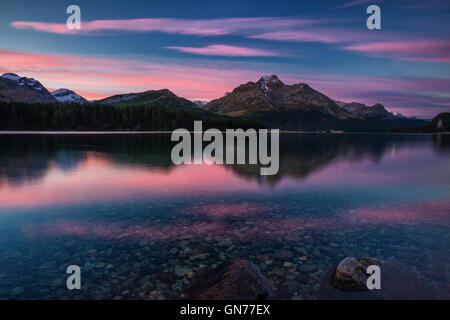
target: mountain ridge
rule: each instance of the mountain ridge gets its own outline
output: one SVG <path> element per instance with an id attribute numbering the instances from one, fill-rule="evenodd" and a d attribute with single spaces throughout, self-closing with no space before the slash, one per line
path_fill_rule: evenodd
<path id="1" fill-rule="evenodd" d="M 69 103 L 71 102 L 76 103 L 80 103 L 80 104 L 88 102 L 85 98 L 77 94 L 73 91 L 65 88 L 61 88 L 50 92 L 58 101 L 58 102 Z"/>
<path id="2" fill-rule="evenodd" d="M 240 85 L 222 97 L 211 101 L 202 107 L 219 115 L 234 116 L 245 116 L 256 119 L 269 128 L 279 128 L 284 130 L 303 131 L 383 131 L 388 130 L 392 127 L 418 127 L 424 125 L 424 121 L 398 116 L 386 110 L 382 104 L 376 104 L 372 106 L 367 106 L 361 103 L 347 103 L 334 100 L 304 83 L 300 83 L 289 85 L 284 84 L 276 75 L 265 75 L 255 82 L 251 81 Z"/>
<path id="3" fill-rule="evenodd" d="M 194 107 L 197 105 L 191 101 L 181 97 L 179 97 L 168 89 L 161 89 L 159 90 L 148 90 L 143 92 L 135 93 L 119 94 L 104 98 L 96 101 L 97 103 L 104 104 L 110 104 L 119 106 L 122 105 L 126 105 L 131 103 L 140 104 L 164 104 L 173 107 Z"/>
<path id="4" fill-rule="evenodd" d="M 383 105 L 379 103 L 371 106 L 356 102 L 347 103 L 333 99 L 304 83 L 299 83 L 290 85 L 286 84 L 275 75 L 264 75 L 255 82 L 251 81 L 238 86 L 224 96 L 205 103 L 197 101 L 191 101 L 176 95 L 168 89 L 151 90 L 135 93 L 118 94 L 95 101 L 89 101 L 99 105 L 109 105 L 117 107 L 126 106 L 160 106 L 172 108 L 191 110 L 195 117 L 242 117 L 256 121 L 268 128 L 277 128 L 283 130 L 306 131 L 388 131 L 394 128 L 418 128 L 423 126 L 427 123 L 422 120 L 410 118 L 387 111 Z M 6 73 L 0 77 L 0 101 L 12 101 L 30 103 L 68 103 L 82 104 L 88 101 L 72 90 L 61 88 L 50 93 L 43 85 L 33 78 L 21 77 L 12 73 Z"/>
<path id="5" fill-rule="evenodd" d="M 303 83 L 291 85 L 286 85 L 275 75 L 264 75 L 256 82 L 248 82 L 237 87 L 230 93 L 220 98 L 211 101 L 202 107 L 206 109 L 224 115 L 245 115 L 257 111 L 271 110 L 284 108 L 289 109 L 297 109 L 305 111 L 310 111 L 315 110 L 343 119 L 354 117 L 350 113 L 338 106 L 334 101 L 318 91 Z"/>
<path id="6" fill-rule="evenodd" d="M 46 88 L 38 81 L 33 78 L 21 77 L 16 74 L 12 73 L 4 73 L 0 78 L 0 101 L 6 101 L 4 102 L 12 101 L 32 103 L 40 102 L 45 103 L 57 102 L 56 98 L 54 98 Z"/>

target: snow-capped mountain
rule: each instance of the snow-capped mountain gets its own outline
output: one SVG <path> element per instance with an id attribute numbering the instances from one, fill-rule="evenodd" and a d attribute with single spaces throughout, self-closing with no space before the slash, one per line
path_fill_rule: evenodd
<path id="1" fill-rule="evenodd" d="M 208 102 L 209 101 L 197 100 L 193 100 L 192 102 L 198 106 L 201 107 L 207 104 Z"/>
<path id="2" fill-rule="evenodd" d="M 306 84 L 301 83 L 290 85 L 286 85 L 275 75 L 264 75 L 256 82 L 248 82 L 237 87 L 230 93 L 221 98 L 213 100 L 206 104 L 204 108 L 222 115 L 229 115 L 233 116 L 240 115 L 250 115 L 254 112 L 263 111 L 286 110 L 301 110 L 307 112 L 318 112 L 342 119 L 352 118 L 351 114 L 337 105 L 334 101 L 323 94 L 313 89 Z"/>
<path id="3" fill-rule="evenodd" d="M 278 88 L 284 86 L 284 83 L 275 75 L 264 75 L 259 79 L 257 83 L 259 87 L 264 93 L 268 93 L 274 88 Z"/>
<path id="4" fill-rule="evenodd" d="M 57 102 L 57 101 L 41 83 L 33 78 L 21 77 L 13 73 L 4 73 L 0 78 L 0 101 L 9 101 L 32 102 L 48 103 Z"/>
<path id="5" fill-rule="evenodd" d="M 62 88 L 59 89 L 51 92 L 52 95 L 60 102 L 66 102 L 70 103 L 71 102 L 76 103 L 80 103 L 81 104 L 87 102 L 87 100 L 73 91 L 68 89 Z"/>
<path id="6" fill-rule="evenodd" d="M 408 119 L 408 117 L 407 117 L 402 114 L 395 111 L 391 111 L 391 112 L 395 117 L 404 119 Z M 413 116 L 412 118 L 414 118 Z"/>

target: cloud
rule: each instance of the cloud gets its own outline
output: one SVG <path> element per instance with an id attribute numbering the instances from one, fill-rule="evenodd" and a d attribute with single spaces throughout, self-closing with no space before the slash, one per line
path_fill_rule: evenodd
<path id="1" fill-rule="evenodd" d="M 349 2 L 348 2 L 341 5 L 336 6 L 336 8 L 343 8 L 357 6 L 365 4 L 373 3 L 375 1 L 373 0 L 354 0 Z M 381 1 L 376 1 L 379 2 Z"/>
<path id="2" fill-rule="evenodd" d="M 404 60 L 417 61 L 442 62 L 450 62 L 450 41 L 436 40 L 409 40 L 407 41 L 390 41 L 366 43 L 361 43 L 345 46 L 344 49 L 359 52 L 378 57 L 390 57 Z"/>
<path id="3" fill-rule="evenodd" d="M 303 42 L 316 42 L 320 43 L 341 45 L 340 49 L 361 53 L 373 57 L 385 58 L 409 61 L 415 61 L 447 63 L 450 62 L 450 40 L 414 38 L 412 35 L 406 36 L 399 33 L 382 33 L 384 34 L 358 32 L 339 29 L 331 29 L 320 27 L 313 30 L 296 30 L 276 31 L 255 35 L 248 36 L 249 38 L 276 41 Z"/>
<path id="4" fill-rule="evenodd" d="M 367 39 L 367 35 L 346 30 L 342 30 L 322 29 L 316 28 L 313 30 L 309 30 L 305 29 L 301 30 L 290 30 L 276 31 L 260 34 L 247 36 L 250 38 L 277 41 L 306 42 L 335 43 L 350 43 L 358 40 L 359 39 Z"/>
<path id="5" fill-rule="evenodd" d="M 11 26 L 20 29 L 32 29 L 37 31 L 60 34 L 98 35 L 98 34 L 122 31 L 129 32 L 160 32 L 178 34 L 205 36 L 215 36 L 235 34 L 243 34 L 254 31 L 259 31 L 290 28 L 307 25 L 324 23 L 324 20 L 279 18 L 275 17 L 256 17 L 252 18 L 233 18 L 211 19 L 196 19 L 149 18 L 139 19 L 106 20 L 82 21 L 80 30 L 76 30 L 68 29 L 65 24 L 41 22 L 17 21 L 12 22 Z"/>
<path id="6" fill-rule="evenodd" d="M 203 47 L 187 47 L 171 46 L 165 48 L 176 50 L 183 52 L 201 55 L 224 56 L 231 56 L 250 57 L 261 56 L 259 57 L 270 56 L 277 56 L 278 54 L 272 51 L 260 49 L 251 48 L 235 46 L 215 44 L 216 45 L 210 45 Z"/>
<path id="7" fill-rule="evenodd" d="M 262 72 L 242 68 L 238 65 L 223 64 L 216 62 L 212 65 L 205 62 L 200 64 L 190 64 L 185 61 L 164 61 L 154 60 L 150 61 L 144 57 L 120 58 L 58 54 L 44 54 L 5 50 L 0 49 L 0 73 L 12 72 L 25 76 L 36 78 L 49 88 L 55 88 L 66 87 L 84 94 L 87 99 L 97 99 L 115 94 L 168 88 L 178 95 L 191 99 L 210 100 L 221 96 L 230 89 L 238 85 L 245 79 L 257 79 Z"/>
<path id="8" fill-rule="evenodd" d="M 97 99 L 116 94 L 167 88 L 180 96 L 195 100 L 209 100 L 217 98 L 241 84 L 250 81 L 255 81 L 262 75 L 268 73 L 276 73 L 284 82 L 289 84 L 303 82 L 308 84 L 332 98 L 349 102 L 358 101 L 371 105 L 378 102 L 382 103 L 390 110 L 394 109 L 407 115 L 434 116 L 437 110 L 448 110 L 450 98 L 448 94 L 450 79 L 399 77 L 395 78 L 354 75 L 336 74 L 313 71 L 300 67 L 287 70 L 273 64 L 253 64 L 249 62 L 244 65 L 236 62 L 222 61 L 191 63 L 187 61 L 169 60 L 162 62 L 141 57 L 108 57 L 36 53 L 5 50 L 0 50 L 0 73 L 13 72 L 23 76 L 33 77 L 42 82 L 45 87 L 55 89 L 63 87 L 71 89 L 89 99 Z"/>
<path id="9" fill-rule="evenodd" d="M 65 24 L 41 22 L 17 21 L 10 23 L 13 27 L 21 29 L 30 29 L 38 31 L 58 34 L 99 35 L 111 35 L 118 32 L 161 32 L 165 33 L 201 36 L 216 36 L 235 35 L 247 38 L 271 41 L 306 42 L 315 42 L 333 45 L 340 45 L 346 50 L 359 52 L 372 57 L 379 57 L 412 61 L 437 62 L 449 62 L 450 45 L 447 39 L 427 39 L 422 36 L 409 33 L 383 31 L 379 32 L 356 31 L 338 24 L 344 20 L 324 19 L 320 20 L 314 19 L 271 17 L 248 17 L 246 18 L 194 19 L 153 18 L 114 20 L 98 20 L 82 22 L 82 30 L 72 30 L 67 28 Z M 200 47 L 169 46 L 168 48 L 187 53 L 204 55 L 249 57 L 254 56 L 278 56 L 272 51 L 227 45 L 215 44 L 210 46 Z M 353 1 L 341 6 L 353 6 L 367 1 Z"/>

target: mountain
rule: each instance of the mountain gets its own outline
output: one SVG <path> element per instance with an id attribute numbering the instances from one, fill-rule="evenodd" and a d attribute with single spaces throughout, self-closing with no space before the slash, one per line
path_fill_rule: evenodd
<path id="1" fill-rule="evenodd" d="M 208 102 L 209 101 L 197 100 L 193 100 L 192 102 L 198 106 L 201 107 L 207 104 Z"/>
<path id="2" fill-rule="evenodd" d="M 346 103 L 339 101 L 335 101 L 339 106 L 344 109 L 356 116 L 363 118 L 376 118 L 386 120 L 391 120 L 397 117 L 403 117 L 394 114 L 386 110 L 382 104 L 378 103 L 372 106 L 366 106 L 365 104 L 354 102 L 350 103 Z"/>
<path id="3" fill-rule="evenodd" d="M 421 129 L 426 132 L 450 132 L 450 112 L 445 112 L 439 114 L 432 119 L 430 123 L 423 127 Z"/>
<path id="4" fill-rule="evenodd" d="M 419 118 L 412 116 L 414 117 L 409 117 L 405 116 L 402 114 L 395 111 L 390 112 L 396 117 L 398 118 L 407 119 L 417 119 L 415 120 L 419 119 Z"/>
<path id="5" fill-rule="evenodd" d="M 21 77 L 13 73 L 4 73 L 0 78 L 0 101 L 11 101 L 33 103 L 48 103 L 57 102 L 57 101 L 42 84 L 38 81 L 32 78 Z"/>
<path id="6" fill-rule="evenodd" d="M 140 105 L 147 104 L 162 105 L 172 107 L 197 107 L 194 103 L 186 99 L 177 96 L 168 89 L 164 89 L 160 90 L 152 90 L 139 93 L 120 94 L 109 97 L 96 101 L 101 104 L 109 104 L 119 106 L 134 104 L 138 104 Z"/>
<path id="7" fill-rule="evenodd" d="M 405 119 L 389 112 L 380 104 L 369 107 L 359 103 L 351 103 L 337 102 L 304 83 L 286 85 L 275 75 L 261 77 L 257 82 L 248 82 L 237 87 L 233 91 L 218 99 L 210 101 L 203 108 L 220 115 L 235 116 L 244 116 L 258 121 L 269 128 L 278 128 L 284 130 L 315 131 L 357 131 L 361 132 L 368 131 L 372 132 L 381 131 L 387 131 L 395 127 L 419 127 L 425 125 L 426 121 L 411 119 Z"/>
<path id="8" fill-rule="evenodd" d="M 87 102 L 87 100 L 73 91 L 63 88 L 50 92 L 55 97 L 58 102 L 64 102 L 62 103 L 68 102 L 79 103 L 81 104 Z"/>
<path id="9" fill-rule="evenodd" d="M 204 106 L 205 109 L 224 115 L 228 115 L 232 116 L 239 115 L 250 115 L 255 112 L 260 111 L 289 110 L 297 110 L 305 112 L 312 111 L 319 112 L 325 115 L 329 115 L 341 119 L 353 118 L 352 114 L 341 108 L 331 99 L 307 85 L 302 83 L 291 85 L 286 85 L 275 75 L 261 77 L 257 82 L 250 82 L 241 85 L 236 88 L 230 93 L 221 98 L 211 101 Z"/>
<path id="10" fill-rule="evenodd" d="M 205 104 L 201 101 L 192 101 L 179 97 L 167 89 L 153 90 L 137 93 L 120 94 L 96 101 L 95 105 L 105 105 L 131 107 L 158 107 L 188 111 L 184 115 L 185 121 L 198 119 L 202 119 L 223 124 L 231 121 L 235 124 L 241 122 L 245 124 L 252 123 L 257 127 L 276 128 L 284 130 L 309 131 L 347 131 L 352 132 L 411 131 L 417 130 L 426 125 L 427 121 L 405 117 L 401 115 L 388 112 L 381 103 L 370 106 L 355 102 L 349 103 L 336 101 L 303 83 L 288 85 L 284 84 L 276 75 L 262 76 L 257 82 L 248 82 L 239 86 L 229 93 L 218 99 L 213 100 Z M 0 102 L 4 101 L 20 103 L 47 103 L 68 102 L 83 103 L 87 100 L 69 89 L 59 89 L 51 93 L 35 79 L 22 77 L 12 73 L 6 73 L 0 77 Z M 155 127 L 156 123 L 141 125 L 133 122 L 133 126 L 126 124 L 120 124 L 119 128 L 150 128 Z M 431 131 L 442 127 L 445 131 L 446 118 L 440 122 L 433 122 L 435 128 L 423 129 Z M 52 122 L 56 125 L 58 118 L 63 115 L 57 113 Z M 33 128 L 32 124 L 23 124 L 23 128 Z M 59 109 L 69 107 L 65 104 L 61 104 Z M 148 122 L 148 119 L 139 119 L 140 122 Z M 21 105 L 9 107 L 19 109 Z M 38 128 L 44 128 L 46 124 L 41 124 Z M 170 114 L 168 110 L 160 114 Z M 7 122 L 6 127 L 10 128 Z"/>

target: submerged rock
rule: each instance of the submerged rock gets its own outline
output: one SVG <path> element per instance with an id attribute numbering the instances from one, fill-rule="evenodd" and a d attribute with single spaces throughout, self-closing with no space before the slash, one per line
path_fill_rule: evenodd
<path id="1" fill-rule="evenodd" d="M 190 260 L 192 261 L 196 261 L 205 259 L 211 254 L 207 253 L 202 253 L 204 254 L 199 254 L 191 257 Z"/>
<path id="2" fill-rule="evenodd" d="M 313 272 L 317 270 L 317 266 L 313 264 L 309 263 L 310 264 L 306 263 L 308 264 L 303 264 L 298 267 L 298 270 L 303 273 L 309 273 Z"/>
<path id="3" fill-rule="evenodd" d="M 198 299 L 209 300 L 259 300 L 269 298 L 270 294 L 270 290 L 268 282 L 266 278 L 261 272 L 257 265 L 247 260 L 242 259 L 232 264 L 222 276 L 219 281 L 205 292 L 197 297 Z"/>
<path id="4" fill-rule="evenodd" d="M 331 280 L 331 285 L 335 288 L 344 291 L 355 291 L 368 290 L 366 284 L 367 279 L 369 276 L 366 272 L 368 266 L 372 265 L 376 265 L 380 266 L 385 262 L 379 259 L 367 257 L 362 257 L 358 259 L 351 257 L 346 257 L 339 263 L 335 270 Z"/>

